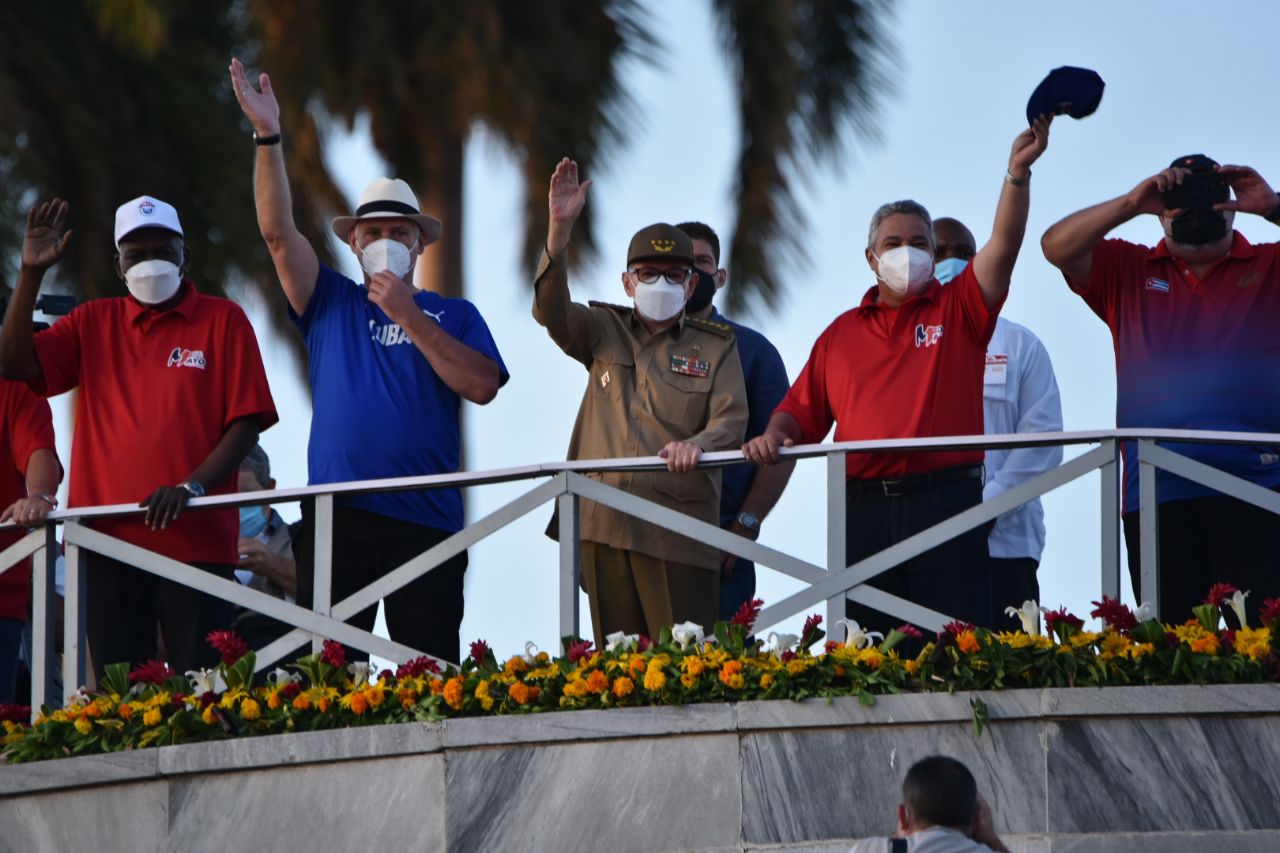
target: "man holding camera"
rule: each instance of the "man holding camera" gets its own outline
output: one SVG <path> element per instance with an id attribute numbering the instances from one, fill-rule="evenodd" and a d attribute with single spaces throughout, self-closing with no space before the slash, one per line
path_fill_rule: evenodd
<path id="1" fill-rule="evenodd" d="M 1256 432 L 1280 432 L 1280 286 L 1277 243 L 1252 244 L 1232 228 L 1236 212 L 1253 213 L 1280 224 L 1280 197 L 1256 171 L 1246 166 L 1221 166 L 1204 155 L 1188 155 L 1117 198 L 1074 213 L 1051 227 L 1041 240 L 1046 259 L 1062 270 L 1070 286 L 1111 329 L 1117 357 L 1117 426 Z M 1159 611 L 1167 619 L 1184 619 L 1214 582 L 1226 582 L 1253 592 L 1247 604 L 1254 619 L 1264 598 L 1280 594 L 1273 554 L 1280 537 L 1280 516 L 1162 471 L 1158 476 L 1160 578 Z M 1272 490 L 1280 489 L 1280 451 L 1271 446 L 1169 443 L 1166 448 Z M 1138 522 L 1139 497 L 1136 445 L 1125 446 L 1124 526 L 1132 583 L 1141 600 Z M 1166 236 L 1153 248 L 1105 237 L 1111 230 L 1144 213 L 1158 216 Z"/>

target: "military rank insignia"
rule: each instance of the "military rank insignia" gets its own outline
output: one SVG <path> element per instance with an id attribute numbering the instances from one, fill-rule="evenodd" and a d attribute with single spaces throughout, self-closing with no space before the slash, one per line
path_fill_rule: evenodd
<path id="1" fill-rule="evenodd" d="M 671 371 L 679 374 L 702 378 L 709 376 L 711 366 L 709 361 L 699 359 L 694 356 L 687 356 L 671 355 L 670 366 Z"/>

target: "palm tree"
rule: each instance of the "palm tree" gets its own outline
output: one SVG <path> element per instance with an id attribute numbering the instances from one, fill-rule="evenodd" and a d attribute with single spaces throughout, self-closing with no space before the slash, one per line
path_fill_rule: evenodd
<path id="1" fill-rule="evenodd" d="M 559 0 L 538 4 L 523 0 L 396 0 L 377 5 L 377 14 L 359 14 L 316 0 L 252 0 L 250 13 L 288 125 L 308 117 L 315 106 L 351 126 L 363 112 L 369 116 L 375 148 L 417 190 L 423 207 L 443 219 L 446 229 L 438 247 L 421 258 L 419 284 L 448 295 L 460 295 L 462 276 L 463 165 L 466 142 L 475 126 L 484 124 L 518 156 L 523 177 L 524 250 L 531 260 L 540 250 L 546 223 L 545 195 L 548 177 L 561 156 L 568 155 L 597 173 L 620 140 L 618 117 L 630 101 L 617 73 L 620 58 L 648 54 L 656 38 L 642 26 L 643 12 L 633 0 Z M 809 157 L 838 159 L 846 129 L 875 139 L 877 97 L 888 85 L 884 68 L 893 51 L 880 30 L 888 8 L 882 0 L 712 0 L 725 52 L 736 74 L 742 140 L 737 166 L 736 221 L 729 260 L 735 282 L 729 307 L 740 308 L 756 297 L 772 308 L 782 290 L 777 272 L 788 248 L 796 261 L 805 219 L 793 199 L 787 164 Z M 590 206 L 576 230 L 572 250 L 580 256 L 594 249 Z M 295 182 L 309 170 L 291 161 Z"/>

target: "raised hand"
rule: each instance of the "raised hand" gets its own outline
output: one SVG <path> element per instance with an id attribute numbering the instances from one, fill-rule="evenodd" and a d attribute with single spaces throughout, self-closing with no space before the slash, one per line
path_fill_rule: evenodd
<path id="1" fill-rule="evenodd" d="M 238 59 L 233 58 L 229 68 L 232 87 L 239 105 L 259 136 L 271 136 L 280 132 L 280 107 L 272 89 L 268 74 L 262 73 L 259 77 L 260 90 L 254 87 L 250 81 L 243 65 Z"/>
<path id="2" fill-rule="evenodd" d="M 65 227 L 69 206 L 67 202 L 56 199 L 33 206 L 28 213 L 27 224 L 22 247 L 21 263 L 31 269 L 44 271 L 62 259 L 68 245 L 72 232 Z"/>
<path id="3" fill-rule="evenodd" d="M 568 158 L 563 158 L 557 166 L 551 180 L 549 194 L 549 214 L 552 222 L 572 224 L 579 216 L 585 206 L 587 191 L 592 182 L 588 180 L 579 184 L 578 163 Z"/>
<path id="4" fill-rule="evenodd" d="M 1251 167 L 1235 165 L 1224 165 L 1217 168 L 1219 174 L 1226 178 L 1235 194 L 1235 199 L 1213 205 L 1215 210 L 1233 210 L 1265 216 L 1275 211 L 1280 204 L 1280 197 L 1260 175 Z"/>
<path id="5" fill-rule="evenodd" d="M 1165 207 L 1164 193 L 1181 184 L 1186 177 L 1190 174 L 1189 170 L 1179 167 L 1170 167 L 1144 180 L 1128 193 L 1127 200 L 1137 213 L 1147 213 L 1157 215 L 1173 215 L 1176 211 Z"/>
<path id="6" fill-rule="evenodd" d="M 1026 179 L 1029 175 L 1031 166 L 1047 148 L 1050 125 L 1053 117 L 1042 115 L 1035 119 L 1031 127 L 1018 134 L 1013 143 L 1008 164 L 1008 171 L 1016 179 Z"/>

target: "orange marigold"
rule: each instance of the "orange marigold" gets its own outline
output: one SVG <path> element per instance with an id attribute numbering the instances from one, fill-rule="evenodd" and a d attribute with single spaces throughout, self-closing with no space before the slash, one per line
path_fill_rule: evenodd
<path id="1" fill-rule="evenodd" d="M 1218 654 L 1220 642 L 1217 636 L 1213 634 L 1206 634 L 1206 635 L 1196 639 L 1190 643 L 1190 647 L 1193 652 L 1214 655 Z"/>
<path id="2" fill-rule="evenodd" d="M 461 710 L 462 706 L 463 692 L 463 680 L 461 676 L 454 676 L 445 683 L 443 689 L 443 696 L 445 701 L 448 705 L 456 710 Z"/>
<path id="3" fill-rule="evenodd" d="M 593 670 L 588 675 L 586 679 L 586 688 L 589 692 L 598 694 L 603 692 L 609 688 L 609 680 L 607 675 L 603 672 L 599 670 Z"/>
<path id="4" fill-rule="evenodd" d="M 518 681 L 511 685 L 509 692 L 509 697 L 519 704 L 523 705 L 536 700 L 540 694 L 540 688 L 536 686 L 531 686 Z"/>
<path id="5" fill-rule="evenodd" d="M 364 714 L 368 709 L 368 702 L 362 690 L 351 694 L 350 700 L 350 709 L 355 715 L 360 716 Z"/>
<path id="6" fill-rule="evenodd" d="M 443 692 L 445 684 L 444 680 L 439 678 L 434 678 L 430 680 L 428 687 L 431 695 L 439 695 Z"/>
<path id="7" fill-rule="evenodd" d="M 129 720 L 133 713 L 133 709 L 130 704 L 126 703 L 119 706 L 117 714 L 124 720 Z"/>
<path id="8" fill-rule="evenodd" d="M 955 642 L 958 649 L 963 653 L 972 654 L 978 652 L 981 648 L 980 643 L 974 631 L 970 630 L 965 630 L 956 635 Z"/>
<path id="9" fill-rule="evenodd" d="M 624 698 L 634 692 L 634 683 L 629 677 L 619 677 L 613 681 L 612 691 L 613 695 L 619 699 Z"/>
<path id="10" fill-rule="evenodd" d="M 740 689 L 745 685 L 745 680 L 741 673 L 743 668 L 742 663 L 736 660 L 725 661 L 719 673 L 719 680 L 732 689 Z"/>
<path id="11" fill-rule="evenodd" d="M 645 674 L 643 684 L 646 690 L 653 692 L 659 692 L 665 687 L 667 679 L 666 675 L 660 667 L 650 666 Z"/>
<path id="12" fill-rule="evenodd" d="M 645 659 L 638 655 L 633 655 L 628 665 L 629 672 L 634 676 L 638 676 L 644 673 L 647 665 Z"/>

